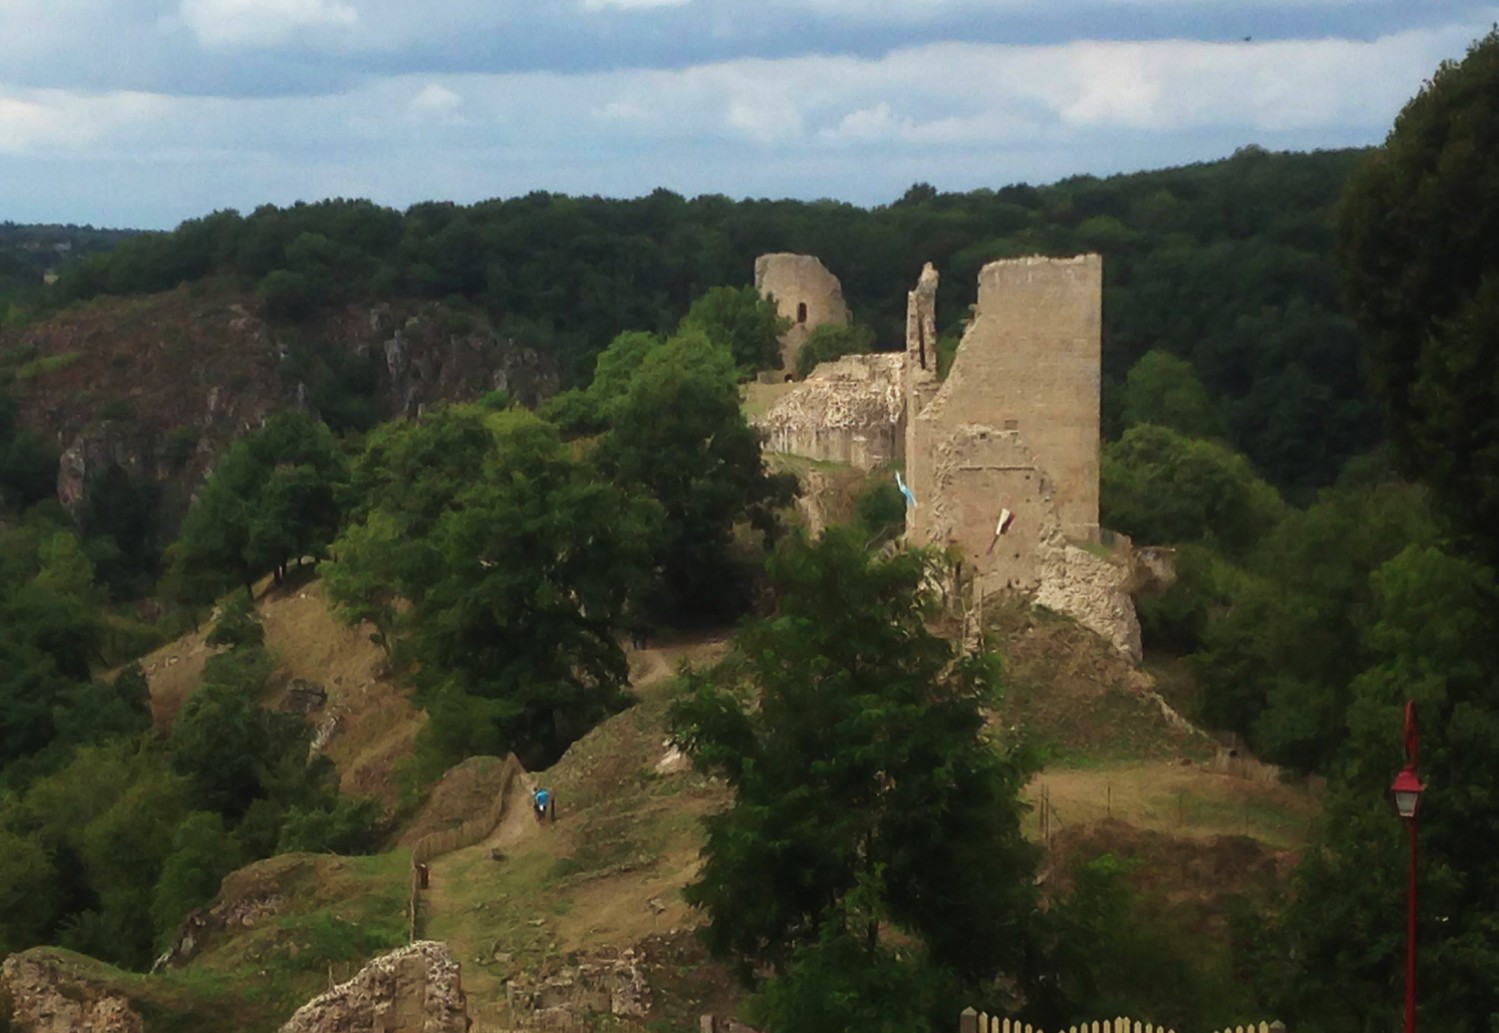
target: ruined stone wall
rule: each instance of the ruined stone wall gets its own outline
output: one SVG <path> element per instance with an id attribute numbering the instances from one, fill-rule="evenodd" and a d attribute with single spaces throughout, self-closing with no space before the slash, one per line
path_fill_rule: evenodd
<path id="1" fill-rule="evenodd" d="M 373 960 L 351 979 L 318 996 L 302 1006 L 282 1028 L 280 1033 L 463 1033 L 470 1027 L 465 996 L 461 987 L 460 970 L 445 944 L 433 941 L 420 941 Z"/>
<path id="2" fill-rule="evenodd" d="M 935 450 L 962 426 L 981 423 L 999 431 L 1015 432 L 1055 487 L 1057 509 L 1065 536 L 1095 541 L 1098 534 L 1099 430 L 1102 266 L 1097 254 L 1067 259 L 1026 258 L 989 263 L 980 271 L 978 302 L 947 379 L 935 388 L 934 333 L 935 272 L 926 272 L 911 297 L 907 349 L 910 374 L 907 450 L 911 486 L 921 495 Z M 996 511 L 1006 503 L 1001 498 L 989 502 Z"/>
<path id="3" fill-rule="evenodd" d="M 823 324 L 848 325 L 850 317 L 839 280 L 814 256 L 786 253 L 777 253 L 759 256 L 755 263 L 755 286 L 762 295 L 775 301 L 780 315 L 792 321 L 792 326 L 781 338 L 782 369 L 789 373 L 795 366 L 796 356 L 813 328 Z"/>
<path id="4" fill-rule="evenodd" d="M 754 418 L 752 424 L 765 433 L 767 450 L 819 460 L 842 462 L 867 470 L 885 463 L 901 461 L 904 449 L 904 400 L 902 379 L 905 357 L 899 354 L 870 354 L 844 357 L 818 366 L 808 378 L 761 415 Z"/>
<path id="5" fill-rule="evenodd" d="M 905 475 L 918 504 L 908 512 L 907 538 L 915 544 L 957 549 L 979 606 L 986 595 L 1017 591 L 1097 632 L 1133 661 L 1140 661 L 1139 625 L 1128 591 L 1134 573 L 1126 547 L 1119 556 L 1101 556 L 1073 543 L 1098 540 L 1099 423 L 1101 263 L 1097 255 L 1065 260 L 1033 258 L 991 263 L 980 272 L 978 305 L 945 381 L 938 381 L 935 357 L 937 272 L 928 264 L 907 301 Z M 1011 518 L 1003 535 L 998 532 L 1000 515 L 1008 509 Z"/>

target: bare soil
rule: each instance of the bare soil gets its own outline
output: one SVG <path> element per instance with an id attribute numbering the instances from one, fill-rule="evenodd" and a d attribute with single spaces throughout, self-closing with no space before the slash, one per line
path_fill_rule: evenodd
<path id="1" fill-rule="evenodd" d="M 425 718 L 386 672 L 383 652 L 370 639 L 370 626 L 348 627 L 331 612 L 321 582 L 307 573 L 277 588 L 266 581 L 257 586 L 257 609 L 265 629 L 266 645 L 277 661 L 267 705 L 280 705 L 280 692 L 294 678 L 322 684 L 328 695 L 326 706 L 307 717 L 315 725 L 336 715 L 340 723 L 324 751 L 337 767 L 343 792 L 374 797 L 391 806 L 399 797 L 394 765 L 409 753 Z M 204 643 L 212 622 L 205 621 L 203 627 L 145 656 L 141 662 L 150 685 L 154 723 L 158 729 L 168 729 L 187 698 L 199 687 L 205 660 L 217 650 Z"/>

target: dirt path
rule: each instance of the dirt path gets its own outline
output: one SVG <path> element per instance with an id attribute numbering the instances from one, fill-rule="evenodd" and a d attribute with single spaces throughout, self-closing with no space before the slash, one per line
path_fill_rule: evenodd
<path id="1" fill-rule="evenodd" d="M 429 888 L 422 901 L 424 935 L 447 942 L 455 957 L 463 964 L 463 983 L 474 1014 L 476 1006 L 486 1011 L 505 1001 L 504 985 L 480 961 L 493 956 L 497 930 L 485 921 L 482 913 L 486 908 L 485 889 L 502 875 L 500 867 L 509 863 L 509 855 L 543 830 L 532 815 L 531 794 L 536 779 L 528 773 L 512 779 L 506 791 L 504 813 L 498 826 L 484 842 L 433 858 L 430 863 Z M 507 856 L 497 862 L 491 855 L 494 849 Z"/>

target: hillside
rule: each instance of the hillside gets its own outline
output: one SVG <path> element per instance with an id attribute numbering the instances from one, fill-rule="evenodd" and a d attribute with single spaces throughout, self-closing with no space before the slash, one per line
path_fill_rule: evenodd
<path id="1" fill-rule="evenodd" d="M 16 401 L 19 426 L 40 433 L 62 455 L 56 496 L 72 513 L 80 511 L 97 480 L 118 469 L 134 487 L 164 486 L 163 517 L 173 527 L 198 480 L 229 444 L 278 409 L 307 406 L 337 430 L 356 430 L 446 400 L 469 400 L 491 390 L 506 390 L 523 403 L 534 404 L 557 388 L 556 367 L 549 358 L 510 337 L 501 339 L 480 315 L 428 303 L 396 300 L 333 307 L 298 325 L 270 321 L 262 300 L 223 281 L 203 282 L 140 298 L 102 297 L 18 327 L 0 328 L 0 388 Z"/>
<path id="2" fill-rule="evenodd" d="M 418 917 L 418 935 L 447 942 L 460 963 L 476 1031 L 527 1028 L 539 1022 L 575 1021 L 594 1029 L 601 1003 L 621 994 L 639 1002 L 617 1028 L 686 1030 L 702 1012 L 735 1013 L 740 997 L 729 971 L 709 960 L 690 932 L 697 921 L 679 895 L 698 869 L 699 819 L 728 800 L 721 785 L 694 772 L 669 744 L 665 721 L 680 664 L 708 665 L 728 650 L 729 637 L 659 641 L 629 654 L 637 704 L 576 742 L 553 768 L 511 783 L 504 818 L 487 840 L 434 858 Z M 1024 721 L 1029 739 L 1048 746 L 1049 761 L 1026 791 L 1034 810 L 1025 832 L 1052 851 L 1051 880 L 1064 887 L 1078 864 L 1107 853 L 1143 861 L 1140 887 L 1184 907 L 1213 938 L 1221 935 L 1228 896 L 1273 889 L 1287 869 L 1315 805 L 1296 789 L 1216 774 L 1195 737 L 1167 723 L 1104 648 L 1092 652 L 1088 634 L 1051 616 L 1006 611 L 993 615 L 992 641 L 1008 659 L 1009 700 L 994 719 L 1002 726 Z M 410 849 L 423 834 L 450 828 L 488 809 L 500 789 L 496 759 L 475 757 L 450 771 L 404 821 L 391 851 L 368 859 L 282 855 L 241 869 L 225 880 L 216 903 L 186 925 L 171 968 L 161 976 L 134 976 L 47 948 L 18 956 L 90 1001 L 120 995 L 147 1017 L 149 1029 L 189 1029 L 214 1014 L 221 1030 L 270 1030 L 330 979 L 345 978 L 368 957 L 404 941 Z M 268 645 L 280 660 L 268 705 L 295 679 L 314 680 L 329 690 L 325 716 L 342 714 L 342 725 L 326 745 L 346 789 L 395 802 L 394 762 L 406 753 L 422 718 L 383 672 L 379 648 L 331 617 L 316 579 L 277 591 L 263 590 L 257 603 Z M 208 649 L 194 633 L 146 659 L 157 721 L 166 723 L 190 691 Z M 529 789 L 539 784 L 557 794 L 556 822 L 539 826 L 529 812 Z M 260 989 L 244 993 L 247 974 Z"/>

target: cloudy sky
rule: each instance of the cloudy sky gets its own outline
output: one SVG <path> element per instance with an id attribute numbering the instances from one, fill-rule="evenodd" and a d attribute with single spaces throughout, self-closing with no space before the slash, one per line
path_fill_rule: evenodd
<path id="1" fill-rule="evenodd" d="M 1499 5 L 1450 0 L 190 0 L 0 0 L 0 219 L 164 228 L 213 209 L 356 195 L 399 207 L 430 198 L 472 201 L 540 189 L 634 197 L 662 185 L 680 192 L 889 202 L 917 180 L 956 190 L 1164 166 L 1225 156 L 1244 144 L 1298 150 L 1374 143 L 1440 60 L 1458 57 L 1499 19 Z"/>

